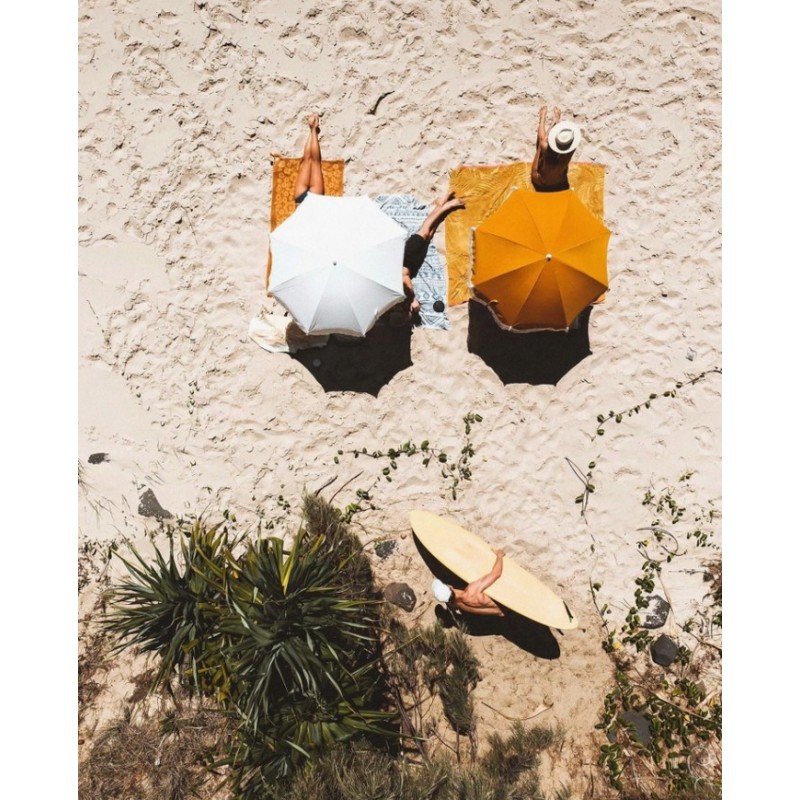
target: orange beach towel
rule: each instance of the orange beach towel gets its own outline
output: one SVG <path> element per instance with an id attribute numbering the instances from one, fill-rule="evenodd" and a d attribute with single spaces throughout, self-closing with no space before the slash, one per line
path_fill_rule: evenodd
<path id="1" fill-rule="evenodd" d="M 273 163 L 272 190 L 270 216 L 270 231 L 272 231 L 293 213 L 296 207 L 294 200 L 294 190 L 301 162 L 301 158 L 288 158 L 272 153 Z M 325 194 L 340 197 L 343 193 L 344 169 L 344 160 L 322 161 L 322 168 L 325 185 Z M 265 282 L 268 286 L 271 259 L 268 252 L 268 257 Z"/>

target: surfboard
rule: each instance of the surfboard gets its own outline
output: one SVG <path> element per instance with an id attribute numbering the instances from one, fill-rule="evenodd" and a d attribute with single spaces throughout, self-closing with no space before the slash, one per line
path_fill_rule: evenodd
<path id="1" fill-rule="evenodd" d="M 416 510 L 410 513 L 411 527 L 422 545 L 443 565 L 468 583 L 485 575 L 491 570 L 495 560 L 494 550 L 479 537 L 463 528 L 453 521 L 426 511 Z M 577 628 L 578 622 L 563 599 L 537 578 L 506 555 L 504 559 L 502 576 L 484 592 L 498 603 L 530 619 L 553 628 L 567 630 Z"/>

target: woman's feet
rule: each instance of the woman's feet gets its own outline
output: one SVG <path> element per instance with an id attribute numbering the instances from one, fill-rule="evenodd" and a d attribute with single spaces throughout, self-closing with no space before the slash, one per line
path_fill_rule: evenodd
<path id="1" fill-rule="evenodd" d="M 319 131 L 319 115 L 315 113 L 311 113 L 307 118 L 307 123 L 309 128 L 314 131 L 318 133 Z"/>
<path id="2" fill-rule="evenodd" d="M 462 209 L 466 207 L 464 202 L 459 198 L 455 197 L 455 192 L 451 191 L 444 195 L 436 201 L 434 210 L 436 210 L 443 214 L 443 218 L 457 209 Z"/>
<path id="3" fill-rule="evenodd" d="M 424 222 L 419 231 L 419 235 L 428 241 L 431 240 L 437 228 L 446 217 L 451 213 L 457 210 L 466 208 L 465 204 L 461 199 L 456 197 L 454 192 L 449 192 L 438 199 L 437 199 L 433 209 Z"/>

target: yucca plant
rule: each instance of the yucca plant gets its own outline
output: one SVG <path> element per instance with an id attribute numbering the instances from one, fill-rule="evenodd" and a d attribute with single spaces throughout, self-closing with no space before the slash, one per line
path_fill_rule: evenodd
<path id="1" fill-rule="evenodd" d="M 228 597 L 229 609 L 219 626 L 229 645 L 227 656 L 234 676 L 231 699 L 242 723 L 241 749 L 230 761 L 239 776 L 240 787 L 290 774 L 304 758 L 360 734 L 393 736 L 393 712 L 380 710 L 386 706 L 378 663 L 377 602 L 350 596 L 340 584 L 343 562 L 329 557 L 334 549 L 325 536 L 314 537 L 302 530 L 288 551 L 282 540 L 274 538 L 249 544 L 237 563 L 237 574 Z"/>
<path id="2" fill-rule="evenodd" d="M 303 499 L 303 514 L 307 535 L 301 543 L 301 547 L 310 546 L 322 537 L 322 552 L 340 564 L 340 569 L 337 575 L 337 584 L 345 589 L 349 597 L 363 597 L 367 599 L 377 599 L 379 595 L 375 588 L 373 572 L 369 561 L 357 536 L 351 532 L 340 510 L 315 495 L 306 494 Z"/>
<path id="3" fill-rule="evenodd" d="M 232 583 L 228 601 L 229 610 L 220 623 L 220 629 L 230 640 L 228 657 L 235 669 L 238 683 L 248 690 L 237 698 L 242 713 L 257 729 L 260 719 L 269 716 L 273 699 L 292 694 L 327 695 L 331 689 L 339 698 L 344 696 L 342 683 L 352 682 L 351 673 L 377 656 L 377 604 L 360 598 L 351 599 L 337 584 L 342 565 L 323 554 L 324 537 L 320 537 L 309 547 L 305 544 L 306 534 L 300 533 L 289 551 L 285 551 L 282 540 L 274 538 L 249 544 L 247 550 L 237 562 L 238 576 Z"/>
<path id="4" fill-rule="evenodd" d="M 241 798 L 264 796 L 274 781 L 286 778 L 306 759 L 356 737 L 396 738 L 395 712 L 389 708 L 380 659 L 380 604 L 360 542 L 350 533 L 337 511 L 318 499 L 306 500 L 306 523 L 290 545 L 276 537 L 247 542 L 229 537 L 227 525 L 207 528 L 199 522 L 188 528 L 170 532 L 170 550 L 166 556 L 156 548 L 154 563 L 148 563 L 134 549 L 132 558 L 123 558 L 130 577 L 111 591 L 112 607 L 105 628 L 120 638 L 118 649 L 132 645 L 161 657 L 154 686 L 175 674 L 183 684 L 213 695 L 233 720 L 234 733 L 230 749 L 218 763 L 230 765 L 234 789 Z M 173 540 L 179 536 L 181 552 L 176 555 Z"/>
<path id="5" fill-rule="evenodd" d="M 153 681 L 154 686 L 162 684 L 176 671 L 182 684 L 206 692 L 225 682 L 224 661 L 211 645 L 218 636 L 218 618 L 224 607 L 224 597 L 229 576 L 229 553 L 235 543 L 230 542 L 226 526 L 218 525 L 208 528 L 199 519 L 190 526 L 168 529 L 169 551 L 166 558 L 158 548 L 154 548 L 154 563 L 149 563 L 131 546 L 131 560 L 117 553 L 128 570 L 129 578 L 110 590 L 108 597 L 112 609 L 103 622 L 106 631 L 117 637 L 116 652 L 133 645 L 143 652 L 153 652 L 161 659 Z M 176 557 L 174 539 L 179 538 L 181 558 Z"/>

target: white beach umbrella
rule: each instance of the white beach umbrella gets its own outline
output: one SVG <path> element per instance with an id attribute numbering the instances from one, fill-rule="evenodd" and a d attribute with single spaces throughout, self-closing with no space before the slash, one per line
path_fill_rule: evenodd
<path id="1" fill-rule="evenodd" d="M 271 233 L 272 260 L 268 290 L 290 313 L 298 325 L 308 334 L 339 333 L 364 336 L 383 312 L 403 299 L 402 264 L 406 232 L 367 197 L 346 197 L 324 196 L 309 193 L 293 214 Z"/>

